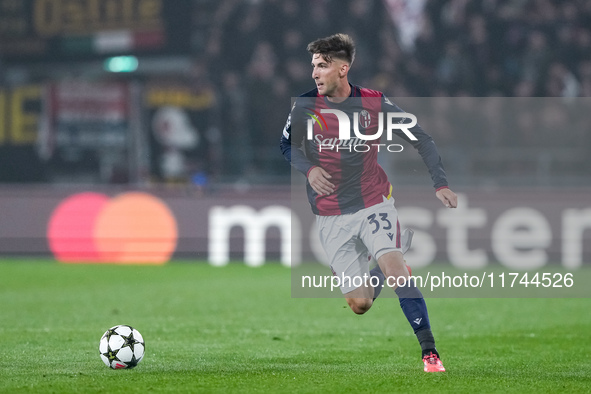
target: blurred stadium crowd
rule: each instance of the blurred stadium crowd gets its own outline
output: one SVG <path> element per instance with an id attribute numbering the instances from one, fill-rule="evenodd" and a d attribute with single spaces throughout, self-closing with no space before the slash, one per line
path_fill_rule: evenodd
<path id="1" fill-rule="evenodd" d="M 93 178 L 100 182 L 138 182 L 148 170 L 152 181 L 185 181 L 203 184 L 211 181 L 257 183 L 289 182 L 289 170 L 277 146 L 290 108 L 290 99 L 313 88 L 307 42 L 338 32 L 349 33 L 357 42 L 357 56 L 349 76 L 352 83 L 382 91 L 407 110 L 420 113 L 419 122 L 433 135 L 443 154 L 447 168 L 463 182 L 472 184 L 478 176 L 553 186 L 558 181 L 580 184 L 588 176 L 591 139 L 586 118 L 591 94 L 591 0 L 191 0 L 193 6 L 189 52 L 172 59 L 162 54 L 149 73 L 142 74 L 142 57 L 138 73 L 112 75 L 99 68 L 100 74 L 92 74 L 86 63 L 71 62 L 53 67 L 35 66 L 39 76 L 13 70 L 6 79 L 0 64 L 0 87 L 28 83 L 53 83 L 70 77 L 92 82 L 114 80 L 134 83 L 143 89 L 140 112 L 146 146 L 127 158 L 124 151 L 116 157 L 111 149 L 96 154 L 101 174 Z M 411 176 L 424 169 L 412 154 L 385 161 L 385 165 L 398 174 Z M 161 98 L 189 97 L 186 103 L 201 103 L 201 107 L 171 111 Z M 65 146 L 64 159 L 53 166 L 72 179 L 67 170 L 81 165 L 72 165 L 73 150 Z M 7 166 L 24 157 L 22 152 L 5 144 L 0 147 Z M 171 124 L 187 125 L 175 144 L 162 138 Z M 36 162 L 35 175 L 45 171 L 47 158 L 33 160 L 27 156 L 21 163 L 22 169 Z M 0 181 L 25 179 L 20 172 L 4 176 L 0 169 Z M 526 108 L 511 101 L 517 98 L 533 98 Z M 129 177 L 125 170 L 134 159 L 137 175 Z M 122 108 L 122 129 L 133 123 Z M 504 115 L 504 111 L 529 108 L 525 114 Z M 404 107 L 402 98 L 426 98 Z M 187 139 L 181 135 L 196 132 L 201 135 Z M 91 156 L 77 152 L 78 161 Z M 454 119 L 457 113 L 471 117 Z M 564 107 L 555 103 L 577 103 Z M 54 174 L 42 179 L 57 179 Z M 149 150 L 151 158 L 142 159 Z M 99 171 L 95 165 L 87 171 Z"/>
<path id="2" fill-rule="evenodd" d="M 471 0 L 415 1 L 412 8 L 403 1 L 342 0 L 278 1 L 271 0 L 249 1 L 226 0 L 221 2 L 215 13 L 206 47 L 209 69 L 213 79 L 230 85 L 233 77 L 243 78 L 248 89 L 271 91 L 283 94 L 307 91 L 310 87 L 310 72 L 305 50 L 306 44 L 313 39 L 336 32 L 346 32 L 354 37 L 358 46 L 358 56 L 352 72 L 358 83 L 376 87 L 394 96 L 591 96 L 591 2 L 584 0 Z"/>
<path id="3" fill-rule="evenodd" d="M 314 39 L 337 32 L 346 32 L 355 38 L 359 50 L 349 79 L 354 83 L 380 90 L 393 97 L 591 97 L 591 2 L 584 0 L 448 0 L 444 1 L 362 0 L 267 0 L 251 1 L 225 0 L 220 2 L 212 17 L 209 33 L 202 44 L 206 55 L 202 70 L 205 78 L 220 95 L 225 145 L 238 153 L 230 158 L 227 170 L 232 173 L 251 168 L 256 173 L 263 169 L 267 172 L 282 171 L 281 159 L 276 157 L 276 143 L 289 109 L 287 97 L 296 96 L 313 88 L 306 44 Z M 517 131 L 504 129 L 505 137 L 488 137 L 485 123 L 473 129 L 483 137 L 460 140 L 461 135 L 438 135 L 438 130 L 430 129 L 444 149 L 453 145 L 459 150 L 507 146 L 518 150 L 498 152 L 511 156 L 532 156 L 529 163 L 512 167 L 513 172 L 528 166 L 533 174 L 540 174 L 540 146 L 551 150 L 544 156 L 545 166 L 550 172 L 552 160 L 570 156 L 569 170 L 586 169 L 583 152 L 567 150 L 589 145 L 589 137 L 581 130 L 570 134 L 582 138 L 561 139 L 536 135 L 535 127 Z M 463 160 L 463 164 L 451 163 L 453 167 L 471 168 L 471 163 Z M 535 148 L 536 152 L 519 153 L 519 148 Z M 239 149 L 245 145 L 256 147 L 252 150 Z M 477 106 L 478 101 L 462 105 Z"/>

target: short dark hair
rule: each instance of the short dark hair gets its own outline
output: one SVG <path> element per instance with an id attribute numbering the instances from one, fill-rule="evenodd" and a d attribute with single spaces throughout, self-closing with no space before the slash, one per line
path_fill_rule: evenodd
<path id="1" fill-rule="evenodd" d="M 353 40 L 348 34 L 338 33 L 328 37 L 321 38 L 309 43 L 306 50 L 312 55 L 319 54 L 329 63 L 335 58 L 347 61 L 350 65 L 353 63 L 355 56 L 355 44 Z"/>

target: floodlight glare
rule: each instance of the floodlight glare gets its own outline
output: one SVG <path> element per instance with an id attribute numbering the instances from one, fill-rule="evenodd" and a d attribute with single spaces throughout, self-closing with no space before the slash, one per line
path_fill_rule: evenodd
<path id="1" fill-rule="evenodd" d="M 106 59 L 104 63 L 104 69 L 107 71 L 116 73 L 131 72 L 136 71 L 138 67 L 138 61 L 137 57 L 133 56 L 117 56 Z"/>

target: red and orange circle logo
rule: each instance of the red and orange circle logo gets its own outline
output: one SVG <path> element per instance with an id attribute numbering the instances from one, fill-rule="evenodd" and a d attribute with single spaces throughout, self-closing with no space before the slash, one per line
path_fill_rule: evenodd
<path id="1" fill-rule="evenodd" d="M 162 200 L 147 193 L 135 192 L 128 192 L 112 198 L 99 193 L 86 192 L 73 195 L 64 200 L 53 212 L 49 222 L 47 234 L 50 249 L 58 261 L 70 263 L 87 262 L 114 263 L 139 263 L 164 264 L 170 259 L 175 250 L 178 239 L 177 223 L 172 213 Z"/>

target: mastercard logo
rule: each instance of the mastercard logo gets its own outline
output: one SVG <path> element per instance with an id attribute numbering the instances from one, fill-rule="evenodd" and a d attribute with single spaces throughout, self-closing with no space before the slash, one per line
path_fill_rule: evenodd
<path id="1" fill-rule="evenodd" d="M 178 237 L 177 223 L 173 214 L 163 201 L 147 193 L 130 192 L 111 198 L 101 193 L 86 192 L 73 195 L 61 202 L 52 213 L 48 226 L 47 235 L 50 250 L 58 261 L 68 263 L 83 263 L 87 262 L 132 264 L 136 263 L 163 264 L 169 261 L 176 248 Z"/>

